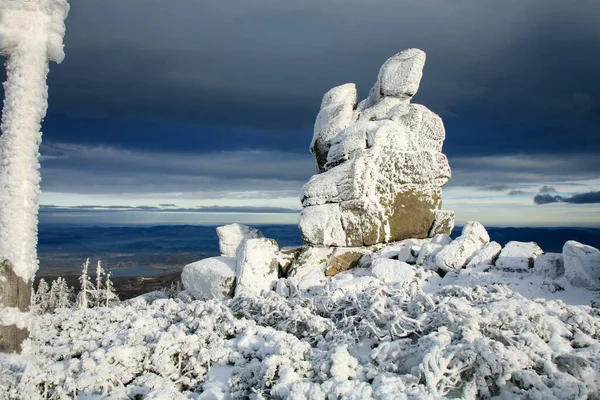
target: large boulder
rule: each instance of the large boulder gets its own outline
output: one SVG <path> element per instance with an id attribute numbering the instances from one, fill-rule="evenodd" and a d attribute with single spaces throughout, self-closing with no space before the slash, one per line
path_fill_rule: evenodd
<path id="1" fill-rule="evenodd" d="M 592 246 L 585 245 L 575 241 L 567 241 L 563 247 L 564 267 L 564 273 L 566 278 L 575 286 L 583 287 L 592 290 L 596 290 L 600 289 L 600 251 Z"/>
<path id="2" fill-rule="evenodd" d="M 221 256 L 204 259 L 187 265 L 183 269 L 181 279 L 184 287 L 194 298 L 199 300 L 222 299 L 226 297 L 232 297 L 234 291 L 236 278 L 236 259 L 233 257 L 225 257 Z"/>
<path id="3" fill-rule="evenodd" d="M 218 227 L 216 229 L 219 240 L 219 246 L 221 255 L 227 257 L 237 257 L 238 252 L 239 250 L 246 240 L 254 238 L 260 238 L 264 236 L 262 234 L 258 229 L 248 226 L 236 223 Z"/>
<path id="4" fill-rule="evenodd" d="M 410 49 L 397 54 L 384 63 L 369 97 L 356 106 L 356 90 L 353 84 L 342 85 L 325 94 L 316 123 L 311 149 L 316 159 L 318 172 L 303 188 L 302 200 L 303 210 L 299 224 L 305 244 L 344 247 L 357 247 L 397 241 L 410 238 L 426 238 L 439 233 L 449 234 L 453 226 L 453 212 L 441 212 L 441 189 L 450 177 L 450 168 L 446 157 L 441 152 L 445 131 L 440 117 L 423 106 L 409 104 L 418 88 L 426 55 L 419 49 Z"/>

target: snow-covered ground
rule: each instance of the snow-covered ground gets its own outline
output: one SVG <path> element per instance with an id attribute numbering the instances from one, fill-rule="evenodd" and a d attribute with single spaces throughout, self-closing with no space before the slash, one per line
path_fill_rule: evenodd
<path id="1" fill-rule="evenodd" d="M 476 398 L 571 399 L 600 397 L 600 310 L 589 305 L 598 299 L 598 292 L 572 286 L 566 282 L 531 272 L 482 266 L 449 272 L 442 278 L 435 272 L 419 269 L 410 281 L 386 282 L 385 273 L 374 278 L 372 269 L 358 268 L 312 283 L 308 292 L 290 280 L 281 280 L 278 291 L 256 296 L 245 293 L 232 300 L 194 301 L 184 292 L 172 300 L 156 292 L 107 308 L 74 310 L 66 309 L 37 317 L 22 355 L 0 355 L 0 398 L 6 398 L 155 399 L 291 398 L 295 399 L 376 398 L 385 399 Z"/>

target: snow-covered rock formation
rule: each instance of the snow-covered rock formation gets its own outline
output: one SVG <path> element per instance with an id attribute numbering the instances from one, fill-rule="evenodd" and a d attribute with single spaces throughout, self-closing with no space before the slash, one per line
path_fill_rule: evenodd
<path id="1" fill-rule="evenodd" d="M 367 99 L 357 104 L 357 92 L 354 84 L 345 84 L 332 89 L 324 95 L 315 124 L 311 150 L 316 160 L 318 173 L 303 187 L 302 201 L 303 209 L 299 224 L 305 244 L 344 247 L 368 246 L 411 238 L 428 238 L 440 233 L 449 234 L 454 224 L 454 212 L 441 210 L 441 189 L 450 177 L 450 169 L 446 156 L 441 152 L 445 134 L 444 126 L 440 117 L 423 106 L 409 103 L 419 87 L 426 54 L 419 49 L 408 49 L 397 54 L 386 61 L 381 68 L 376 82 Z"/>

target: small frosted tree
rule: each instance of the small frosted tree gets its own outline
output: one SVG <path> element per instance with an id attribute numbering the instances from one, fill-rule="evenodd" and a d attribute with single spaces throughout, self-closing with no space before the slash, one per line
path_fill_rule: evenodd
<path id="1" fill-rule="evenodd" d="M 68 287 L 66 280 L 61 277 L 52 282 L 51 290 L 51 294 L 53 293 L 54 300 L 53 309 L 64 308 L 70 308 L 72 305 L 72 298 L 73 294 L 71 288 Z"/>
<path id="2" fill-rule="evenodd" d="M 62 40 L 65 32 L 64 22 L 69 10 L 68 0 L 0 0 L 0 53 L 7 56 L 6 67 L 7 79 L 4 84 L 5 94 L 2 115 L 0 148 L 0 352 L 20 352 L 22 343 L 29 335 L 29 311 L 33 278 L 38 268 L 36 249 L 37 243 L 37 220 L 40 186 L 39 161 L 39 146 L 41 142 L 41 122 L 46 113 L 48 92 L 46 82 L 49 61 L 62 62 L 64 55 Z M 8 317 L 16 312 L 24 314 L 16 321 Z"/>
<path id="3" fill-rule="evenodd" d="M 39 313 L 44 313 L 48 310 L 49 306 L 49 297 L 50 293 L 49 292 L 50 288 L 47 282 L 42 278 L 38 283 L 38 289 L 34 292 L 33 297 L 33 302 L 37 307 Z"/>
<path id="4" fill-rule="evenodd" d="M 101 261 L 99 260 L 97 261 L 96 274 L 96 285 L 94 293 L 94 300 L 95 306 L 101 306 L 103 305 L 103 301 L 102 282 L 104 275 L 104 270 L 101 265 Z"/>
<path id="5" fill-rule="evenodd" d="M 90 281 L 88 272 L 89 266 L 89 257 L 82 266 L 82 273 L 79 279 L 81 285 L 79 295 L 78 293 L 76 304 L 77 302 L 77 308 L 88 308 L 94 305 L 96 289 L 91 281 Z"/>
<path id="6" fill-rule="evenodd" d="M 112 302 L 119 301 L 119 298 L 115 291 L 114 286 L 110 278 L 111 274 L 110 272 L 106 274 L 104 293 L 105 307 L 109 307 Z"/>

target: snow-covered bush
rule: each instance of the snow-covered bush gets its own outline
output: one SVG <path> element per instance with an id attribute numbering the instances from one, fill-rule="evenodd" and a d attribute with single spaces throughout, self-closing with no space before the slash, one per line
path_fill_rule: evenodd
<path id="1" fill-rule="evenodd" d="M 49 398 L 71 398 L 75 396 L 102 396 L 108 398 L 268 398 L 387 398 L 391 399 L 457 397 L 469 399 L 494 397 L 564 399 L 598 396 L 598 355 L 600 351 L 600 311 L 586 306 L 570 306 L 561 301 L 531 300 L 501 285 L 467 287 L 448 285 L 432 289 L 420 280 L 406 286 L 372 279 L 360 290 L 335 291 L 331 283 L 313 297 L 292 296 L 287 299 L 273 292 L 264 297 L 244 296 L 228 301 L 194 301 L 160 298 L 152 301 L 119 303 L 110 308 L 62 310 L 36 318 L 31 340 L 25 344 L 26 359 L 0 359 L 0 385 L 8 397 Z M 360 279 L 347 274 L 343 280 Z"/>

